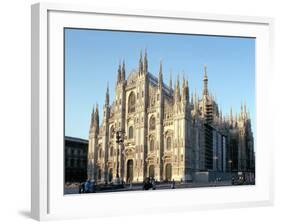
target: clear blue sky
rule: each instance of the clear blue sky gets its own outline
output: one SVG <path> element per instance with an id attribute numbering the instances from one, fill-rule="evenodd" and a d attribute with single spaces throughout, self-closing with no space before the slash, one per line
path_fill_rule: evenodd
<path id="1" fill-rule="evenodd" d="M 153 33 L 109 31 L 76 29 L 65 29 L 65 135 L 87 139 L 89 130 L 91 112 L 94 104 L 98 103 L 101 123 L 106 87 L 108 81 L 110 92 L 110 102 L 113 100 L 117 75 L 118 62 L 124 59 L 126 66 L 126 76 L 133 69 L 137 68 L 141 50 L 147 49 L 148 57 L 148 70 L 157 77 L 160 59 L 163 63 L 163 81 L 167 84 L 172 70 L 173 84 L 178 74 L 184 72 L 188 79 L 191 93 L 196 89 L 198 93 L 202 94 L 204 65 L 206 63 L 209 81 L 209 89 L 216 97 L 218 105 L 222 108 L 223 114 L 229 113 L 231 106 L 234 113 L 240 111 L 241 102 L 246 101 L 252 120 L 253 130 L 255 126 L 255 39 L 249 38 L 225 37 L 210 36 L 165 34 Z"/>

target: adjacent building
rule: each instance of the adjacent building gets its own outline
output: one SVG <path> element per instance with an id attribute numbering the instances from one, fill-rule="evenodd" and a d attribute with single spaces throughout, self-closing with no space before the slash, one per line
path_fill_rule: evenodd
<path id="1" fill-rule="evenodd" d="M 86 180 L 87 178 L 87 168 L 88 146 L 88 140 L 81 139 L 79 138 L 75 138 L 66 136 L 65 139 L 65 152 L 64 150 L 65 158 L 65 183 L 68 182 L 81 182 Z"/>
<path id="2" fill-rule="evenodd" d="M 208 89 L 208 78 L 206 65 L 203 76 L 203 89 L 202 94 L 195 93 L 190 95 L 188 80 L 183 77 L 181 82 L 179 76 L 173 86 L 172 76 L 168 85 L 163 82 L 162 62 L 160 62 L 158 75 L 154 75 L 149 72 L 148 65 L 147 52 L 144 56 L 140 56 L 138 68 L 130 72 L 126 79 L 125 63 L 119 65 L 117 72 L 117 82 L 115 88 L 115 96 L 110 104 L 109 90 L 107 86 L 103 111 L 98 111 L 98 105 L 93 110 L 91 120 L 89 135 L 88 166 L 88 178 L 93 179 L 98 182 L 111 182 L 119 178 L 127 182 L 141 182 L 147 177 L 152 177 L 160 181 L 191 181 L 196 179 L 196 175 L 203 173 L 218 172 L 222 173 L 233 172 L 248 172 L 254 174 L 255 170 L 254 157 L 254 142 L 251 127 L 251 120 L 247 111 L 246 105 L 242 106 L 239 114 L 233 115 L 231 111 L 229 115 L 223 116 L 215 99 Z M 116 131 L 122 131 L 124 140 L 122 144 L 116 143 Z M 99 113 L 103 113 L 103 119 L 100 123 Z"/>

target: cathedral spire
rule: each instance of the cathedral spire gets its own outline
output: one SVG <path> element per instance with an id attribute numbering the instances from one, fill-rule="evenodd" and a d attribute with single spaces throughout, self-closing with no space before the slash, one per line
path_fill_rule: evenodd
<path id="1" fill-rule="evenodd" d="M 183 86 L 182 95 L 183 100 L 187 100 L 185 101 L 189 102 L 189 92 L 188 81 L 187 80 L 183 80 L 183 84 L 184 82 Z"/>
<path id="2" fill-rule="evenodd" d="M 178 73 L 176 85 L 177 89 L 179 89 L 179 75 Z"/>
<path id="3" fill-rule="evenodd" d="M 204 81 L 203 95 L 206 96 L 208 95 L 208 80 L 207 71 L 207 67 L 208 66 L 204 65 L 204 74 L 203 83 Z"/>
<path id="4" fill-rule="evenodd" d="M 233 117 L 232 108 L 231 106 L 230 113 L 230 124 L 232 127 L 233 121 Z"/>
<path id="5" fill-rule="evenodd" d="M 199 111 L 199 107 L 198 96 L 197 91 L 195 88 L 194 95 L 194 109 L 197 114 L 198 109 Z"/>
<path id="6" fill-rule="evenodd" d="M 179 84 L 180 86 L 179 81 L 179 75 L 177 76 L 176 89 L 176 97 L 177 101 L 180 101 L 180 89 Z"/>
<path id="7" fill-rule="evenodd" d="M 161 59 L 159 69 L 158 82 L 159 86 L 162 86 L 163 82 L 163 78 L 162 65 L 162 61 Z"/>
<path id="8" fill-rule="evenodd" d="M 91 128 L 95 128 L 94 130 L 96 134 L 99 132 L 99 115 L 98 108 L 98 104 L 96 104 L 96 109 L 93 105 L 93 108 L 91 116 Z"/>
<path id="9" fill-rule="evenodd" d="M 94 105 L 92 110 L 91 117 L 91 123 L 90 127 L 91 129 L 94 125 L 95 115 L 95 107 Z"/>
<path id="10" fill-rule="evenodd" d="M 124 81 L 125 81 L 126 77 L 125 79 L 125 61 L 123 60 L 122 68 L 121 75 L 121 80 Z"/>
<path id="11" fill-rule="evenodd" d="M 171 91 L 172 88 L 172 71 L 170 71 L 170 78 L 169 85 Z"/>
<path id="12" fill-rule="evenodd" d="M 186 100 L 186 90 L 185 86 L 186 84 L 184 74 L 182 76 L 182 99 L 183 101 Z"/>
<path id="13" fill-rule="evenodd" d="M 244 101 L 244 116 L 246 120 L 248 118 L 247 114 L 248 116 L 247 112 L 246 101 Z"/>
<path id="14" fill-rule="evenodd" d="M 194 104 L 199 103 L 197 102 L 198 100 L 197 89 L 195 87 L 194 94 Z"/>
<path id="15" fill-rule="evenodd" d="M 118 70 L 117 78 L 117 82 L 118 84 L 121 80 L 121 65 L 119 61 Z"/>
<path id="16" fill-rule="evenodd" d="M 139 66 L 139 75 L 143 74 L 143 63 L 142 54 L 142 50 L 140 53 Z"/>
<path id="17" fill-rule="evenodd" d="M 185 78 L 183 73 L 182 78 L 182 89 L 186 88 L 185 87 L 186 82 L 185 84 Z"/>
<path id="18" fill-rule="evenodd" d="M 237 113 L 235 113 L 234 121 L 234 125 L 235 129 L 237 126 L 237 122 L 238 118 L 237 117 Z"/>
<path id="19" fill-rule="evenodd" d="M 239 120 L 242 120 L 244 116 L 243 115 L 243 104 L 241 100 L 240 112 L 239 116 Z"/>
<path id="20" fill-rule="evenodd" d="M 109 106 L 109 85 L 107 81 L 107 88 L 106 92 L 105 105 Z"/>
<path id="21" fill-rule="evenodd" d="M 148 62 L 147 55 L 147 51 L 145 48 L 145 52 L 143 66 L 143 71 L 145 75 L 147 74 L 148 70 Z"/>

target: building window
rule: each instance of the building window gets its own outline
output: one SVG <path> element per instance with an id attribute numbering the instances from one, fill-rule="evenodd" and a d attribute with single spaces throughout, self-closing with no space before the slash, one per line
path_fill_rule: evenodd
<path id="1" fill-rule="evenodd" d="M 110 150 L 110 155 L 112 158 L 113 154 L 113 147 L 111 147 Z"/>
<path id="2" fill-rule="evenodd" d="M 154 140 L 152 138 L 150 141 L 150 151 L 153 152 L 154 150 Z"/>
<path id="3" fill-rule="evenodd" d="M 153 115 L 150 119 L 149 128 L 151 130 L 155 130 L 155 118 Z"/>
<path id="4" fill-rule="evenodd" d="M 71 148 L 68 148 L 67 151 L 67 152 L 70 156 L 71 152 Z"/>
<path id="5" fill-rule="evenodd" d="M 67 161 L 67 167 L 71 167 L 71 160 L 69 158 Z"/>
<path id="6" fill-rule="evenodd" d="M 133 139 L 133 127 L 131 125 L 129 128 L 128 134 L 129 132 L 129 139 Z"/>
<path id="7" fill-rule="evenodd" d="M 131 92 L 129 96 L 128 105 L 128 113 L 131 113 L 135 112 L 135 96 L 134 92 Z"/>
<path id="8" fill-rule="evenodd" d="M 181 161 L 183 161 L 183 154 L 181 154 Z"/>
<path id="9" fill-rule="evenodd" d="M 74 167 L 74 159 L 69 160 L 71 161 L 70 164 L 71 167 Z"/>
<path id="10" fill-rule="evenodd" d="M 171 149 L 171 137 L 168 137 L 166 141 L 166 149 L 169 150 Z"/>

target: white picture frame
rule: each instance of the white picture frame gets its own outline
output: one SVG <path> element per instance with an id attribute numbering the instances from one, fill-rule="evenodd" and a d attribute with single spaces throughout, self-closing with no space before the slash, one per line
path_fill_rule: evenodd
<path id="1" fill-rule="evenodd" d="M 87 6 L 41 3 L 32 5 L 32 41 L 32 146 L 31 151 L 32 157 L 31 182 L 31 213 L 33 218 L 39 220 L 125 215 L 128 213 L 133 214 L 163 212 L 178 212 L 195 209 L 259 206 L 273 204 L 273 143 L 268 130 L 272 122 L 269 109 L 273 104 L 270 99 L 272 92 L 271 88 L 273 77 L 272 67 L 273 31 L 273 19 L 269 18 L 181 12 L 133 10 L 119 9 L 103 9 Z M 255 141 L 256 149 L 256 185 L 221 188 L 180 189 L 172 192 L 165 191 L 145 192 L 111 193 L 106 194 L 68 195 L 63 195 L 63 131 L 63 70 L 63 27 L 96 28 L 147 31 L 201 34 L 231 36 L 247 36 L 256 38 L 256 85 L 257 137 Z M 115 206 L 124 203 L 131 204 L 125 209 L 121 206 Z"/>

